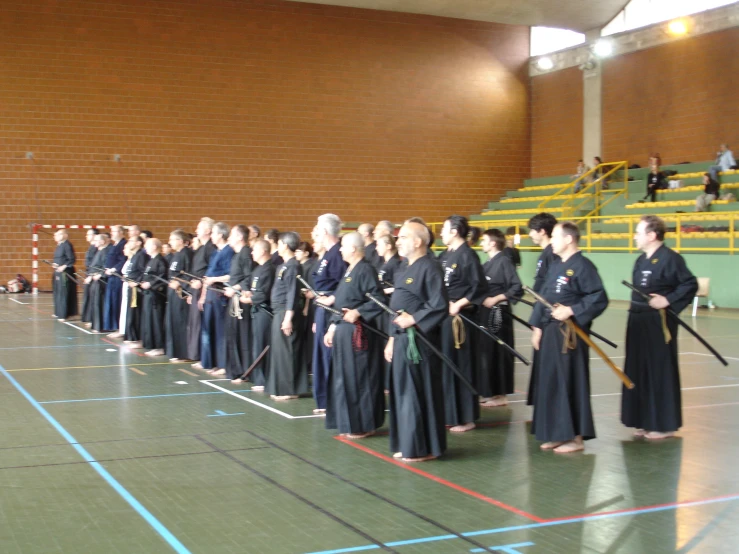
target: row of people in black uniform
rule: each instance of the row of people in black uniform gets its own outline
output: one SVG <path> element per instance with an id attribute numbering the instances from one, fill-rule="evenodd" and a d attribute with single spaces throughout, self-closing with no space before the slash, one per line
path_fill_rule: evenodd
<path id="1" fill-rule="evenodd" d="M 282 262 L 276 269 L 267 242 L 249 240 L 247 229 L 237 225 L 231 232 L 231 247 L 227 243 L 228 228 L 204 219 L 197 228 L 201 243 L 186 274 L 204 277 L 183 285 L 174 279 L 169 286 L 174 293 L 168 305 L 189 297 L 191 311 L 202 318 L 201 333 L 193 335 L 193 317 L 184 328 L 191 338 L 182 344 L 202 346 L 199 367 L 238 380 L 245 367 L 270 345 L 271 349 L 250 380 L 279 400 L 293 399 L 308 391 L 307 366 L 301 353 L 313 338 L 312 365 L 317 413 L 327 412 L 327 425 L 352 438 L 366 437 L 384 422 L 384 387 L 389 388 L 391 448 L 399 457 L 415 461 L 439 457 L 446 448 L 446 429 L 461 433 L 473 429 L 482 405 L 500 406 L 513 391 L 513 360 L 511 354 L 474 327 L 482 324 L 514 347 L 511 307 L 523 294 L 514 265 L 502 253 L 506 239 L 496 230 L 485 231 L 481 244 L 490 258 L 483 266 L 466 241 L 469 230 L 465 217 L 451 216 L 445 222 L 440 236 L 448 249 L 437 258 L 430 251 L 434 236 L 421 220 L 409 220 L 398 233 L 396 254 L 390 233 L 377 233 L 373 244 L 366 228 L 339 239 L 341 220 L 332 214 L 322 215 L 312 233 L 314 244 L 323 255 L 315 270 L 306 272 L 294 257 L 300 241 L 295 233 L 283 233 L 277 245 Z M 557 307 L 551 312 L 537 304 L 530 319 L 535 355 L 527 402 L 535 407 L 532 431 L 544 448 L 566 453 L 582 449 L 582 441 L 595 437 L 590 401 L 588 345 L 564 336 L 560 325 L 570 317 L 586 330 L 607 307 L 607 297 L 597 270 L 578 250 L 579 232 L 575 224 L 557 222 L 551 214 L 539 214 L 530 220 L 530 237 L 544 248 L 537 265 L 533 289 Z M 663 326 L 660 311 L 668 305 L 679 312 L 691 300 L 697 285 L 681 257 L 664 245 L 664 222 L 651 215 L 637 225 L 636 243 L 644 252 L 634 267 L 634 283 L 654 299 L 647 305 L 633 298 L 627 334 L 626 372 L 638 385 L 633 391 L 624 391 L 622 421 L 650 439 L 667 437 L 681 426 L 679 378 L 677 364 L 677 329 L 672 324 L 670 340 L 652 341 Z M 428 346 L 436 343 L 478 389 L 483 398 L 474 396 Z M 313 312 L 313 326 L 303 324 L 312 311 L 304 302 L 313 299 L 338 311 L 338 315 L 320 307 Z M 309 273 L 319 298 L 306 291 L 297 276 Z M 208 264 L 198 253 L 209 243 L 208 228 L 213 229 L 213 246 Z M 400 316 L 387 316 L 368 295 L 387 303 Z M 387 342 L 360 325 L 360 321 L 390 336 Z M 268 294 L 270 273 L 276 284 Z M 168 355 L 180 357 L 168 344 Z M 384 346 L 384 365 L 379 354 Z M 650 356 L 642 354 L 648 344 Z"/>

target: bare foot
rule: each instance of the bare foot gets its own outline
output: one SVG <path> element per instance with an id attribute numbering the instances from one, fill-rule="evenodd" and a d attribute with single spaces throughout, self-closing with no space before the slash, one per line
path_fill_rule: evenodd
<path id="1" fill-rule="evenodd" d="M 570 453 L 584 450 L 584 445 L 581 437 L 576 437 L 574 440 L 566 442 L 555 448 L 554 451 L 556 453 Z"/>
<path id="2" fill-rule="evenodd" d="M 208 373 L 210 373 L 215 376 L 221 376 L 226 374 L 226 370 L 223 368 L 215 368 Z"/>
<path id="3" fill-rule="evenodd" d="M 402 458 L 402 452 L 397 452 L 393 454 L 393 458 Z"/>
<path id="4" fill-rule="evenodd" d="M 274 399 L 277 401 L 285 401 L 289 400 L 298 399 L 298 395 L 283 395 L 279 396 L 275 396 Z"/>
<path id="5" fill-rule="evenodd" d="M 663 432 L 649 431 L 643 436 L 647 439 L 654 440 L 659 440 L 674 437 L 674 432 Z"/>
<path id="6" fill-rule="evenodd" d="M 436 459 L 437 457 L 432 455 L 428 455 L 428 456 L 416 458 L 402 458 L 403 463 L 404 462 L 412 463 L 419 462 L 423 462 Z"/>
<path id="7" fill-rule="evenodd" d="M 164 356 L 164 351 L 161 349 L 155 349 L 149 351 L 144 354 L 151 357 L 153 357 Z"/>
<path id="8" fill-rule="evenodd" d="M 233 384 L 240 384 L 244 382 L 241 378 L 235 378 L 237 379 L 232 379 L 231 382 Z"/>
<path id="9" fill-rule="evenodd" d="M 60 322 L 64 322 L 67 320 L 63 318 L 59 318 L 58 321 Z"/>
<path id="10" fill-rule="evenodd" d="M 142 342 L 138 341 L 134 341 L 129 344 L 128 343 L 128 348 L 131 349 L 141 349 L 144 347 L 143 346 Z"/>
<path id="11" fill-rule="evenodd" d="M 110 338 L 117 339 L 115 338 L 120 338 L 124 336 L 124 333 L 121 333 L 116 331 L 107 335 Z"/>
<path id="12" fill-rule="evenodd" d="M 643 437 L 646 435 L 646 431 L 642 429 L 637 429 L 633 432 L 633 436 L 636 437 Z"/>
<path id="13" fill-rule="evenodd" d="M 545 450 L 552 450 L 565 443 L 556 441 L 551 441 L 553 442 L 547 442 L 540 445 L 540 449 Z"/>
<path id="14" fill-rule="evenodd" d="M 191 364 L 191 368 L 198 370 L 204 370 L 204 369 L 203 365 L 199 362 L 198 362 Z"/>
<path id="15" fill-rule="evenodd" d="M 317 409 L 313 409 L 313 414 L 320 415 L 324 414 L 326 413 L 326 409 L 325 409 L 315 408 Z"/>
<path id="16" fill-rule="evenodd" d="M 481 406 L 486 407 L 500 407 L 507 406 L 508 404 L 506 396 L 498 396 L 488 399 L 483 399 L 486 401 L 481 402 Z"/>
<path id="17" fill-rule="evenodd" d="M 475 428 L 476 424 L 474 422 L 470 422 L 462 425 L 457 425 L 450 428 L 449 431 L 455 433 L 462 433 L 466 432 Z"/>
<path id="18" fill-rule="evenodd" d="M 251 387 L 252 392 L 253 391 L 255 391 L 259 392 L 264 391 L 264 386 L 255 386 L 257 385 Z"/>
<path id="19" fill-rule="evenodd" d="M 350 439 L 362 439 L 371 436 L 375 434 L 375 431 L 359 434 L 346 434 L 346 437 Z"/>

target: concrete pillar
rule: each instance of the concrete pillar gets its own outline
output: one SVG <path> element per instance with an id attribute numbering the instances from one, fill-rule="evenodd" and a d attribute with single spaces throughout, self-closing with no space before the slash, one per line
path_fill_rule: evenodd
<path id="1" fill-rule="evenodd" d="M 602 61 L 593 57 L 583 68 L 583 158 L 586 164 L 591 165 L 595 156 L 602 156 Z M 590 45 L 600 38 L 600 29 L 586 32 L 586 40 Z"/>

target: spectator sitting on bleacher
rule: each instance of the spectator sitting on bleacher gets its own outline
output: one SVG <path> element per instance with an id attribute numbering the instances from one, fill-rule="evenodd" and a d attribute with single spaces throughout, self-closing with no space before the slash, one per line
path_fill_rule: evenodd
<path id="1" fill-rule="evenodd" d="M 736 163 L 731 150 L 730 151 L 727 144 L 721 144 L 720 150 L 717 154 L 715 165 L 711 166 L 708 170 L 712 179 L 718 182 L 719 180 L 718 171 L 726 171 L 732 168 Z"/>
<path id="2" fill-rule="evenodd" d="M 662 171 L 660 171 L 660 166 L 654 162 L 651 166 L 650 172 L 647 176 L 647 187 L 645 197 L 639 201 L 644 202 L 648 196 L 653 203 L 656 199 L 656 191 L 662 189 L 667 189 L 668 185 L 666 177 Z"/>
<path id="3" fill-rule="evenodd" d="M 602 168 L 598 168 L 599 165 L 603 164 L 601 157 L 596 156 L 593 160 L 593 167 L 596 168 L 593 174 L 593 178 L 597 185 L 599 182 L 601 190 L 605 190 L 609 189 L 609 177 L 603 177 L 604 173 L 607 173 L 609 170 Z"/>
<path id="4" fill-rule="evenodd" d="M 713 179 L 709 173 L 705 173 L 703 177 L 704 193 L 700 195 L 696 198 L 696 202 L 695 211 L 698 212 L 706 211 L 708 207 L 719 195 L 719 183 L 714 179 Z"/>
<path id="5" fill-rule="evenodd" d="M 582 159 L 580 159 L 576 168 L 576 173 L 572 176 L 572 180 L 575 181 L 574 188 L 574 193 L 578 193 L 582 189 L 585 184 L 584 179 L 581 179 L 583 175 L 590 171 L 590 167 L 587 166 Z"/>

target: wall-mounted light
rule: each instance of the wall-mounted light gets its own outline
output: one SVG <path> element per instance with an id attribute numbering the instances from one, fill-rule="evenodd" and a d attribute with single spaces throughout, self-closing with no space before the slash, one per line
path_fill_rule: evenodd
<path id="1" fill-rule="evenodd" d="M 688 33 L 688 26 L 687 22 L 683 19 L 678 19 L 670 22 L 667 28 L 670 35 L 677 36 L 682 36 Z"/>
<path id="2" fill-rule="evenodd" d="M 549 57 L 544 56 L 538 59 L 536 63 L 538 68 L 543 71 L 548 71 L 554 68 L 554 61 Z"/>
<path id="3" fill-rule="evenodd" d="M 605 40 L 601 39 L 592 45 L 592 50 L 595 55 L 602 58 L 610 56 L 613 52 L 613 43 L 609 40 Z"/>

